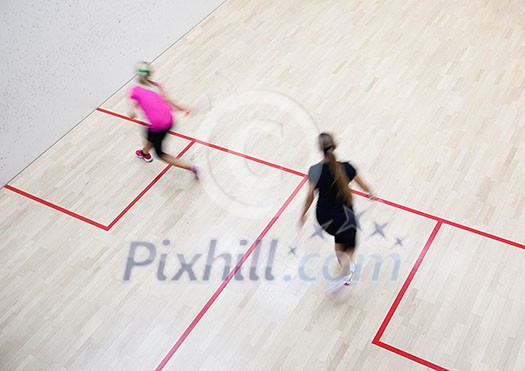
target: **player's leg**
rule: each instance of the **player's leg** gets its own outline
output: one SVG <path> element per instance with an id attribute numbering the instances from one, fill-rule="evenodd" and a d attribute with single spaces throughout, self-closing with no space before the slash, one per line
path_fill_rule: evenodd
<path id="1" fill-rule="evenodd" d="M 150 153 L 151 149 L 152 149 L 153 145 L 150 139 L 150 132 L 148 131 L 147 130 L 146 139 L 144 139 L 144 144 L 142 149 L 138 149 L 136 152 L 136 156 L 140 158 L 146 160 L 144 161 L 149 162 L 153 161 L 153 159 Z"/>
<path id="2" fill-rule="evenodd" d="M 162 160 L 171 165 L 180 168 L 187 170 L 192 171 L 198 180 L 198 168 L 193 164 L 184 160 L 178 158 L 172 155 L 168 154 L 163 151 L 163 142 L 169 130 L 164 130 L 166 131 L 159 132 L 154 135 L 152 143 L 156 153 Z"/>
<path id="3" fill-rule="evenodd" d="M 146 140 L 144 142 L 143 148 L 142 150 L 143 154 L 149 154 L 152 148 L 153 148 L 153 144 L 150 141 Z"/>
<path id="4" fill-rule="evenodd" d="M 339 264 L 339 268 L 342 275 L 347 275 L 349 272 L 349 266 L 351 261 L 349 260 L 349 256 L 346 252 L 346 248 L 345 244 L 336 242 L 334 246 L 337 259 Z"/>
<path id="5" fill-rule="evenodd" d="M 349 272 L 346 274 L 347 280 L 346 285 L 349 285 L 351 283 L 356 267 L 354 261 L 354 255 L 356 247 L 356 232 L 357 232 L 355 228 L 351 228 L 344 231 L 342 235 L 338 235 L 336 240 L 343 246 L 343 253 L 345 257 L 345 266 L 344 268 L 345 272 Z"/>

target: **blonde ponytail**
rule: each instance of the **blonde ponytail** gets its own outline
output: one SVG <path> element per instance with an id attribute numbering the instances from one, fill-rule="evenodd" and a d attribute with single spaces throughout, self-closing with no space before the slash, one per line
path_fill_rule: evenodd
<path id="1" fill-rule="evenodd" d="M 143 61 L 142 61 L 138 63 L 137 64 L 135 68 L 137 76 L 138 82 L 140 84 L 147 87 L 151 86 L 155 86 L 154 85 L 150 79 L 151 73 L 151 67 L 150 63 Z"/>

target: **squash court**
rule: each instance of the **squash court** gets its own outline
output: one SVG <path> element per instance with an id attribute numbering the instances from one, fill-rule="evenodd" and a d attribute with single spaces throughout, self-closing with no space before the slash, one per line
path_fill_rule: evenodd
<path id="1" fill-rule="evenodd" d="M 180 117 L 166 141 L 166 151 L 201 165 L 202 173 L 198 182 L 187 172 L 168 166 L 157 158 L 148 164 L 135 157 L 134 151 L 140 147 L 144 118 L 129 119 L 127 105 L 128 82 L 0 191 L 1 218 L 0 364 L 4 370 L 525 370 L 525 40 L 525 7 L 516 1 L 296 1 L 228 0 L 154 61 L 154 79 L 163 83 L 175 100 L 192 108 L 190 116 Z M 324 292 L 334 275 L 333 239 L 319 230 L 313 206 L 303 229 L 297 226 L 306 195 L 306 173 L 321 157 L 315 138 L 323 130 L 336 135 L 338 159 L 351 161 L 379 197 L 372 202 L 352 183 L 358 220 L 357 274 L 353 283 L 333 295 Z"/>

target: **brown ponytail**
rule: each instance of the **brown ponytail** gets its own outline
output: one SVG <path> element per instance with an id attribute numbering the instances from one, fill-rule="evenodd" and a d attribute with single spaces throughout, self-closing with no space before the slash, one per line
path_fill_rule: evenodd
<path id="1" fill-rule="evenodd" d="M 333 152 L 335 148 L 335 144 L 331 135 L 326 133 L 321 133 L 319 136 L 319 142 L 320 148 L 323 152 L 328 160 L 329 170 L 333 178 L 335 183 L 338 190 L 337 194 L 339 199 L 344 201 L 348 205 L 352 205 L 352 195 L 348 187 L 349 182 L 350 182 L 343 168 L 343 165 L 338 163 L 336 158 Z"/>

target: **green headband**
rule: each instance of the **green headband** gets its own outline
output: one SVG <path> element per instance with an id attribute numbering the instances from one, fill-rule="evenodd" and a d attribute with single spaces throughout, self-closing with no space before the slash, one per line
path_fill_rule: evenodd
<path id="1" fill-rule="evenodd" d="M 145 69 L 139 69 L 138 71 L 139 73 L 143 73 L 146 74 L 150 72 L 149 70 Z"/>

